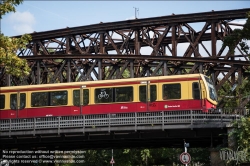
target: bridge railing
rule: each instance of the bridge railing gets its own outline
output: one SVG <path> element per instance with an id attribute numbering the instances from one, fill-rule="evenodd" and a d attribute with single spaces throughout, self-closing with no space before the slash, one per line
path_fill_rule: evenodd
<path id="1" fill-rule="evenodd" d="M 57 129 L 74 128 L 88 128 L 103 127 L 126 126 L 154 125 L 173 125 L 180 124 L 191 125 L 212 123 L 216 122 L 225 123 L 229 123 L 235 120 L 239 119 L 243 116 L 250 113 L 245 109 L 224 109 L 222 110 L 217 110 L 213 113 L 204 113 L 199 110 L 177 111 L 170 111 L 148 112 L 127 113 L 105 114 L 82 115 L 72 116 L 50 117 L 31 118 L 17 119 L 10 119 L 0 120 L 0 127 L 1 133 L 6 132 L 33 130 Z"/>

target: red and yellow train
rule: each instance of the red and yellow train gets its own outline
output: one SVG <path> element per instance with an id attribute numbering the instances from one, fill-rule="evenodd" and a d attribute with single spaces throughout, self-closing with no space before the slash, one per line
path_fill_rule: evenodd
<path id="1" fill-rule="evenodd" d="M 85 114 L 99 114 L 116 113 L 162 111 L 195 110 L 202 110 L 203 112 L 207 112 L 212 109 L 215 109 L 217 104 L 217 97 L 215 88 L 210 78 L 201 74 L 188 74 L 186 75 L 163 76 L 126 79 L 109 80 L 93 81 L 49 84 L 5 87 L 0 87 L 0 119 L 21 118 L 41 117 L 52 116 L 65 116 Z"/>

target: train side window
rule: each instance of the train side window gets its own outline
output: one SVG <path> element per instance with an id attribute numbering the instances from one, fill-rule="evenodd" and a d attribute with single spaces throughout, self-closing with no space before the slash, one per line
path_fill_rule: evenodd
<path id="1" fill-rule="evenodd" d="M 10 107 L 12 110 L 16 110 L 17 108 L 17 94 L 11 94 L 10 97 Z"/>
<path id="2" fill-rule="evenodd" d="M 80 90 L 73 90 L 73 103 L 75 106 L 79 106 L 80 104 Z M 83 89 L 83 103 L 84 105 L 88 105 L 89 103 L 89 89 Z"/>
<path id="3" fill-rule="evenodd" d="M 108 103 L 113 102 L 113 88 L 99 88 L 95 89 L 95 103 Z"/>
<path id="4" fill-rule="evenodd" d="M 17 108 L 17 94 L 11 94 L 10 97 L 10 107 L 12 110 L 16 110 Z M 25 93 L 21 93 L 20 96 L 20 108 L 18 109 L 24 109 L 26 105 L 26 94 Z"/>
<path id="5" fill-rule="evenodd" d="M 150 100 L 151 102 L 156 101 L 157 95 L 156 85 L 150 85 Z"/>
<path id="6" fill-rule="evenodd" d="M 200 99 L 200 92 L 199 83 L 197 82 L 193 82 L 192 85 L 192 91 L 193 99 Z"/>
<path id="7" fill-rule="evenodd" d="M 146 85 L 141 85 L 143 86 L 139 86 L 139 100 L 142 102 L 146 102 Z M 156 85 L 150 85 L 150 101 L 152 102 L 156 100 L 157 93 L 156 89 Z"/>
<path id="8" fill-rule="evenodd" d="M 67 96 L 67 91 L 53 91 L 55 92 L 50 92 L 50 104 L 51 106 L 62 105 L 67 105 L 67 98 L 68 94 Z"/>
<path id="9" fill-rule="evenodd" d="M 119 87 L 115 88 L 115 102 L 126 102 L 133 101 L 133 88 L 132 86 L 130 87 Z"/>
<path id="10" fill-rule="evenodd" d="M 26 94 L 25 93 L 21 93 L 20 96 L 20 109 L 24 109 L 26 106 Z"/>
<path id="11" fill-rule="evenodd" d="M 37 107 L 44 106 L 48 106 L 48 92 L 33 92 L 31 95 L 31 107 Z"/>
<path id="12" fill-rule="evenodd" d="M 146 86 L 144 85 L 140 86 L 139 87 L 139 100 L 142 102 L 146 102 Z"/>
<path id="13" fill-rule="evenodd" d="M 5 95 L 0 95 L 0 109 L 4 109 L 5 107 Z"/>
<path id="14" fill-rule="evenodd" d="M 175 83 L 177 84 L 164 84 L 162 88 L 163 90 L 162 95 L 163 93 L 163 100 L 174 99 L 180 99 L 181 97 L 181 84 L 179 83 Z"/>
<path id="15" fill-rule="evenodd" d="M 79 106 L 80 104 L 80 90 L 73 90 L 73 105 L 75 106 Z"/>
<path id="16" fill-rule="evenodd" d="M 88 105 L 89 103 L 89 89 L 83 89 L 83 101 L 84 99 L 83 103 L 84 105 Z"/>

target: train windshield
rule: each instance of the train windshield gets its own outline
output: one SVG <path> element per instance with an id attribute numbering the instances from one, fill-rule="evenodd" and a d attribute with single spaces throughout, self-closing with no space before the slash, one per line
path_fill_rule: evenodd
<path id="1" fill-rule="evenodd" d="M 209 92 L 209 95 L 212 100 L 217 101 L 217 94 L 213 83 L 211 79 L 205 76 L 204 76 L 207 83 L 208 88 Z"/>

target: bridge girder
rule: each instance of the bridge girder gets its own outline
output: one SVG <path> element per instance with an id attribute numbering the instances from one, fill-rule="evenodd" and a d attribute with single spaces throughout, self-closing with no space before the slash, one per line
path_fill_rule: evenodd
<path id="1" fill-rule="evenodd" d="M 123 21 L 107 23 L 102 23 L 92 25 L 54 30 L 44 32 L 32 33 L 32 41 L 28 44 L 26 48 L 19 51 L 18 56 L 27 60 L 32 70 L 29 76 L 22 78 L 18 78 L 6 74 L 4 68 L 0 69 L 1 86 L 41 84 L 64 82 L 70 82 L 92 80 L 119 79 L 125 76 L 133 78 L 136 77 L 147 77 L 161 75 L 167 75 L 191 73 L 202 73 L 212 76 L 215 82 L 217 91 L 228 81 L 232 87 L 236 82 L 241 83 L 243 78 L 247 76 L 247 69 L 250 65 L 248 56 L 241 51 L 239 45 L 235 45 L 235 50 L 239 50 L 237 54 L 230 52 L 228 48 L 223 46 L 224 37 L 231 34 L 232 30 L 232 26 L 242 27 L 244 25 L 233 23 L 232 20 L 246 18 L 246 12 L 250 11 L 249 7 L 248 9 L 244 9 L 223 11 L 213 11 L 209 12 L 167 16 Z M 248 101 L 243 101 L 242 106 L 246 105 Z M 197 31 L 197 23 L 199 23 Z"/>

